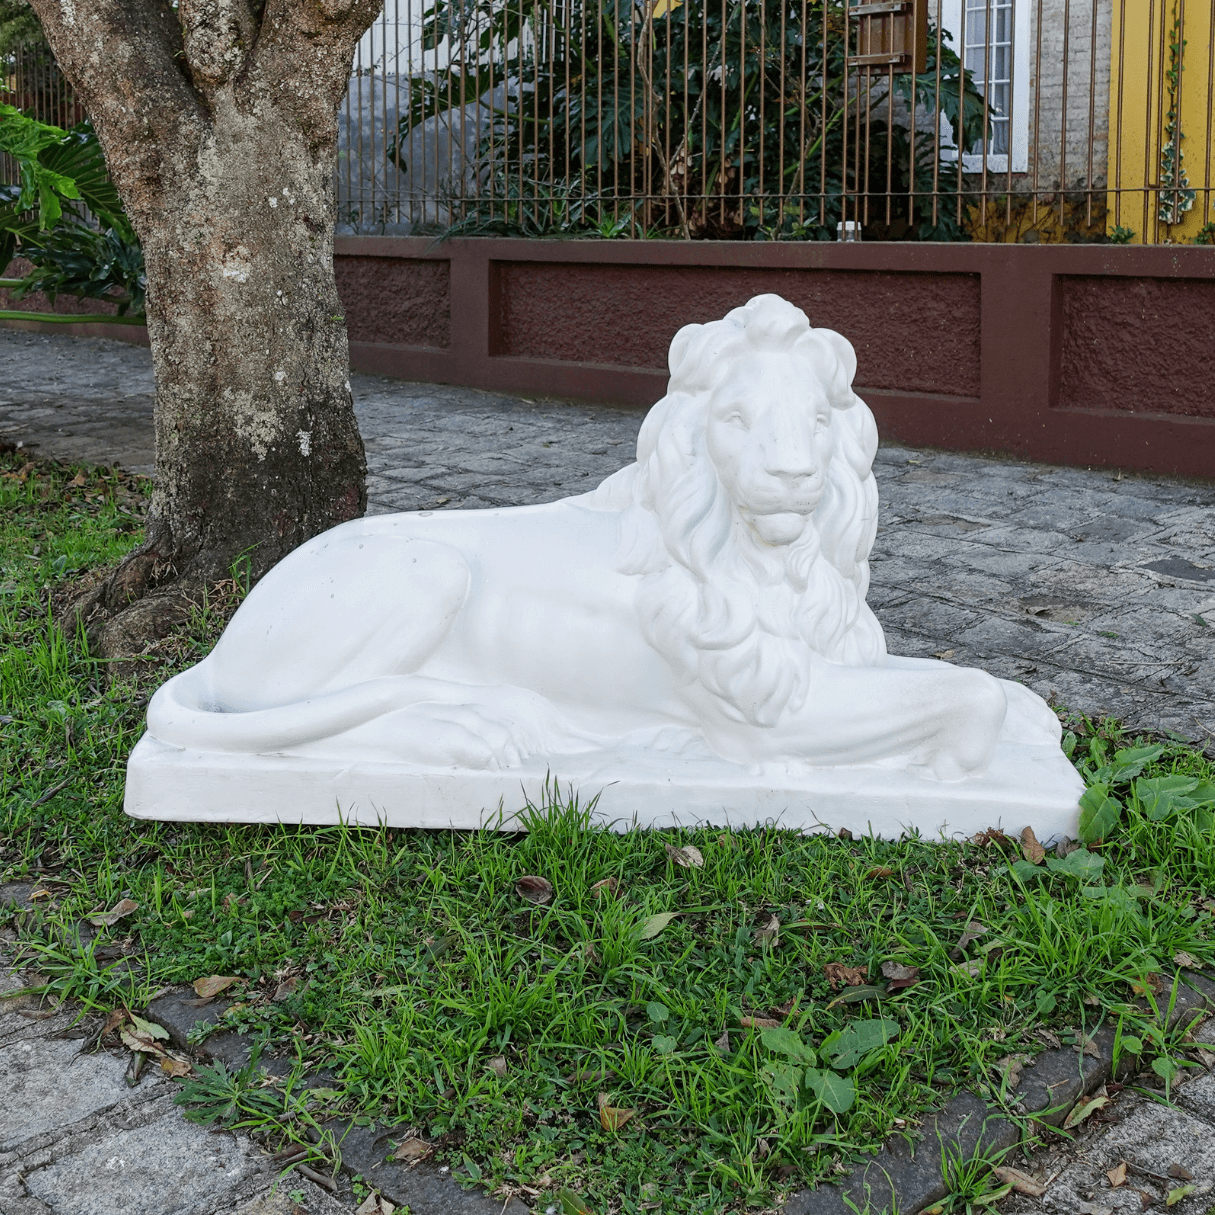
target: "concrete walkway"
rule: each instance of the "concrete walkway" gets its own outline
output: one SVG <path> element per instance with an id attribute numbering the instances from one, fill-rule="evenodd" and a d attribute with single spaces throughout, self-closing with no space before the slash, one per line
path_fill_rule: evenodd
<path id="1" fill-rule="evenodd" d="M 884 445 L 875 464 L 881 504 L 869 599 L 895 653 L 944 657 L 1023 682 L 1055 702 L 1091 716 L 1113 714 L 1136 727 L 1172 730 L 1209 746 L 1215 739 L 1215 483 L 1064 468 Z M 367 448 L 372 512 L 538 503 L 585 491 L 632 459 L 641 412 L 513 398 L 473 390 L 353 376 L 356 409 Z M 153 472 L 152 375 L 149 350 L 112 341 L 0 331 L 0 435 L 43 454 Z"/>
<path id="2" fill-rule="evenodd" d="M 1215 558 L 1215 484 L 1057 468 L 886 446 L 875 462 L 882 506 L 870 597 L 894 652 L 945 657 L 1018 679 L 1076 710 L 1095 715 L 1111 712 L 1148 729 L 1168 728 L 1209 744 L 1215 737 L 1215 626 Z M 4 1000 L 19 984 L 0 968 L 0 1215 L 348 1215 L 357 1204 L 346 1180 L 336 1198 L 293 1173 L 277 1187 L 274 1163 L 250 1140 L 187 1123 L 172 1102 L 172 1086 L 151 1070 L 134 1090 L 125 1084 L 126 1053 L 79 1053 L 85 1030 L 65 1012 L 45 1017 L 29 999 Z M 372 510 L 433 509 L 540 502 L 584 491 L 632 458 L 639 412 L 508 398 L 486 393 L 357 376 L 352 381 L 369 460 Z M 152 381 L 148 351 L 121 343 L 0 331 L 0 436 L 41 454 L 152 471 Z M 1041 1198 L 1017 1197 L 999 1208 L 1009 1212 L 1105 1213 L 1163 1204 L 1173 1166 L 1195 1174 L 1196 1190 L 1172 1208 L 1179 1215 L 1203 1215 L 1215 1185 L 1215 1075 L 1207 1072 L 1181 1089 L 1178 1110 L 1123 1092 L 1073 1144 L 1057 1144 L 1018 1167 L 1050 1184 Z M 450 1179 L 434 1177 L 433 1199 L 409 1202 L 415 1215 L 489 1210 L 489 1199 L 457 1191 Z M 1124 1160 L 1138 1169 L 1118 1188 L 1105 1176 Z M 1211 1022 L 1199 1037 L 1215 1045 Z"/>

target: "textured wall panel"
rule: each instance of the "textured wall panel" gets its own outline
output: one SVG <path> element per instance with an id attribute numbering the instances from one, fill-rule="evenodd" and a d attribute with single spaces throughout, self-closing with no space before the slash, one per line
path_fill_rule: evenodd
<path id="1" fill-rule="evenodd" d="M 837 329 L 855 345 L 858 358 L 857 386 L 977 397 L 980 383 L 980 298 L 979 275 L 860 271 L 515 263 L 501 266 L 501 353 L 537 358 L 662 369 L 672 335 L 684 324 L 714 320 L 758 293 L 775 292 L 804 308 L 813 325 Z"/>
<path id="2" fill-rule="evenodd" d="M 1215 280 L 1070 276 L 1059 279 L 1062 324 L 1058 405 L 1068 407 L 1215 418 Z"/>
<path id="3" fill-rule="evenodd" d="M 450 345 L 450 265 L 447 261 L 365 256 L 342 256 L 334 259 L 337 287 L 345 309 L 349 336 L 351 342 L 374 342 L 445 348 Z"/>

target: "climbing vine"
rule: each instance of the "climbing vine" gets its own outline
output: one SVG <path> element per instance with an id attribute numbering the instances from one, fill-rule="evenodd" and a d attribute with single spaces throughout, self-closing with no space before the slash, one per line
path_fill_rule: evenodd
<path id="1" fill-rule="evenodd" d="M 1161 149 L 1160 185 L 1158 219 L 1166 225 L 1174 225 L 1181 222 L 1183 214 L 1192 209 L 1197 194 L 1190 186 L 1183 162 L 1181 119 L 1179 107 L 1181 73 L 1184 67 L 1183 59 L 1186 42 L 1181 36 L 1181 20 L 1176 0 L 1174 1 L 1169 42 L 1169 66 L 1165 74 L 1168 92 L 1168 106 L 1165 129 L 1166 141 Z"/>

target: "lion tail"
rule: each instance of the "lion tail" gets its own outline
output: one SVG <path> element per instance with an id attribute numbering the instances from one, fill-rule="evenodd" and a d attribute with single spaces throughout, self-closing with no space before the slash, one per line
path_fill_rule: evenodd
<path id="1" fill-rule="evenodd" d="M 187 749 L 252 753 L 271 752 L 338 734 L 417 700 L 410 676 L 386 676 L 290 704 L 246 711 L 227 711 L 217 706 L 205 662 L 170 679 L 152 696 L 147 713 L 148 733 L 162 742 Z"/>

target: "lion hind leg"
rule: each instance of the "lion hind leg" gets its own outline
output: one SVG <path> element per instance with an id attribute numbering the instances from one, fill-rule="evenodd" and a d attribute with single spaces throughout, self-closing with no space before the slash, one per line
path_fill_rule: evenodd
<path id="1" fill-rule="evenodd" d="M 323 534 L 290 555 L 264 577 L 241 606 L 205 664 L 213 708 L 228 712 L 244 712 L 288 705 L 386 677 L 414 673 L 445 639 L 465 602 L 470 580 L 468 565 L 457 549 L 441 543 L 393 534 L 365 532 L 349 526 Z"/>

